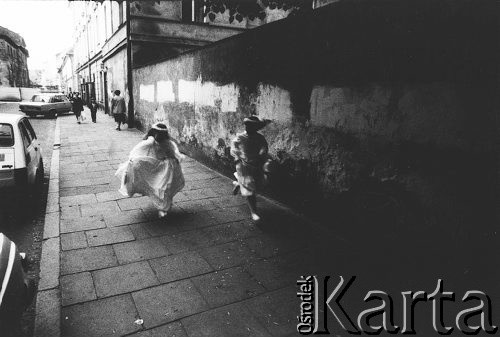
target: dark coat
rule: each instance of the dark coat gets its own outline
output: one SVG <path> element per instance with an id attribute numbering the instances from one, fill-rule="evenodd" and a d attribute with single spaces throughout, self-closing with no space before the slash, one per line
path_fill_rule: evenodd
<path id="1" fill-rule="evenodd" d="M 91 102 L 88 106 L 89 110 L 90 108 L 91 113 L 96 113 L 98 109 L 98 107 L 97 103 L 92 104 Z"/>
<path id="2" fill-rule="evenodd" d="M 84 102 L 83 101 L 80 97 L 75 97 L 72 101 L 72 108 L 73 112 L 79 112 L 83 111 Z"/>

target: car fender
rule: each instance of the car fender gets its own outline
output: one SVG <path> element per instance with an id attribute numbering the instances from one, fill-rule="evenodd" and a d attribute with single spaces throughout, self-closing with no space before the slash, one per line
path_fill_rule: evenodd
<path id="1" fill-rule="evenodd" d="M 17 245 L 0 232 L 0 284 L 1 288 L 0 293 L 0 328 L 10 323 L 14 320 L 19 319 L 22 313 L 33 299 L 33 290 L 23 267 L 22 258 L 17 249 Z"/>

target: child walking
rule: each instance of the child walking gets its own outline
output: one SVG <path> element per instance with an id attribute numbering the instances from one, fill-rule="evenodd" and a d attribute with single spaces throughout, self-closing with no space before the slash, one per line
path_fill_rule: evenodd
<path id="1" fill-rule="evenodd" d="M 263 166 L 268 157 L 268 144 L 264 136 L 257 131 L 267 126 L 269 121 L 259 119 L 256 115 L 244 119 L 245 132 L 238 134 L 232 143 L 231 152 L 236 161 L 236 171 L 234 174 L 238 182 L 233 182 L 235 186 L 234 191 L 234 195 L 240 191 L 242 196 L 246 197 L 251 214 L 251 218 L 255 221 L 259 221 L 260 217 L 257 212 L 257 208 L 256 195 L 258 187 L 264 182 L 264 175 Z"/>
<path id="2" fill-rule="evenodd" d="M 184 157 L 179 151 L 175 143 L 170 138 L 166 125 L 161 123 L 155 123 L 148 132 L 142 141 L 131 150 L 128 161 L 120 165 L 115 175 L 121 179 L 121 187 L 119 191 L 125 196 L 131 197 L 136 193 L 149 196 L 158 210 L 158 215 L 161 219 L 166 216 L 172 205 L 172 198 L 186 185 L 180 164 L 180 160 Z"/>

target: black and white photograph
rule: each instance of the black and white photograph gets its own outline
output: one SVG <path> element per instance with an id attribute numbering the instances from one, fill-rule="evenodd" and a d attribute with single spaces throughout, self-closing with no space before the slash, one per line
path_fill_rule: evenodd
<path id="1" fill-rule="evenodd" d="M 500 1 L 489 0 L 0 0 L 0 337 L 286 337 L 312 335 L 334 336 L 500 336 Z"/>

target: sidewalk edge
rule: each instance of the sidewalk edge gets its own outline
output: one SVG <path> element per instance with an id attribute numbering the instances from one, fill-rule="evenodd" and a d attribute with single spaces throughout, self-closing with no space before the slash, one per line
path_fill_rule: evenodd
<path id="1" fill-rule="evenodd" d="M 57 117 L 54 135 L 48 192 L 48 202 L 46 208 L 40 267 L 40 276 L 37 293 L 35 314 L 34 337 L 60 337 L 61 298 L 59 286 L 60 264 L 60 236 L 59 225 L 60 221 L 59 206 L 59 164 L 60 160 L 59 156 L 60 152 L 60 119 Z"/>

